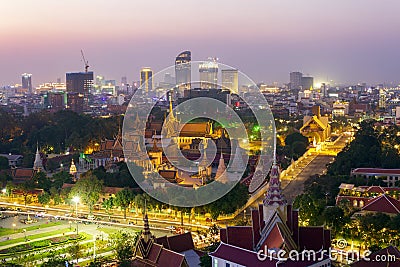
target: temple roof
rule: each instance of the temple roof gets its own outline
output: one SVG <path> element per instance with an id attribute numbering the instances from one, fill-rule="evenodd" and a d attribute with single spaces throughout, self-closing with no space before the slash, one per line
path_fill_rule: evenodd
<path id="1" fill-rule="evenodd" d="M 400 202 L 397 200 L 385 194 L 383 194 L 369 201 L 368 204 L 363 207 L 362 210 L 367 211 L 379 212 L 395 214 L 399 214 L 400 212 Z"/>

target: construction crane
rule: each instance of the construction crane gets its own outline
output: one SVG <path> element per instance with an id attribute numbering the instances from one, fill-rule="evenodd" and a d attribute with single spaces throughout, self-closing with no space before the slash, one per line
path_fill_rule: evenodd
<path id="1" fill-rule="evenodd" d="M 85 58 L 83 51 L 84 50 L 81 50 L 81 54 L 85 65 L 85 72 L 87 73 L 88 72 L 88 68 L 89 68 L 88 62 Z"/>

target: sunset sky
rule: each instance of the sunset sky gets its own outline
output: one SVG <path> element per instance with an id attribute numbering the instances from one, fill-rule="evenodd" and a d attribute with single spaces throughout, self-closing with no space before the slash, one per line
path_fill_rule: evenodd
<path id="1" fill-rule="evenodd" d="M 91 69 L 98 75 L 104 75 L 108 79 L 120 80 L 122 76 L 127 76 L 129 81 L 138 80 L 140 67 L 150 66 L 155 72 L 173 64 L 175 55 L 184 50 L 192 50 L 192 60 L 203 60 L 210 56 L 218 57 L 221 62 L 238 68 L 256 81 L 274 82 L 288 82 L 289 72 L 298 70 L 316 77 L 316 81 L 333 80 L 337 82 L 371 82 L 400 81 L 400 0 L 249 0 L 245 1 L 209 0 L 195 1 L 173 0 L 169 1 L 161 0 L 144 1 L 130 0 L 70 0 L 66 1 L 44 0 L 6 0 L 0 2 L 0 85 L 20 83 L 20 75 L 25 72 L 32 73 L 34 86 L 43 82 L 54 81 L 59 77 L 65 80 L 65 71 L 84 71 L 79 49 L 83 49 Z"/>

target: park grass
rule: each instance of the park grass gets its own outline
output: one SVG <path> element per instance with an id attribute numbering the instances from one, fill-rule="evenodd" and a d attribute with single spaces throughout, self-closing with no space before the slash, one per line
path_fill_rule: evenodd
<path id="1" fill-rule="evenodd" d="M 116 233 L 120 231 L 124 231 L 131 232 L 135 233 L 139 231 L 129 228 L 125 227 L 121 228 L 114 228 L 106 227 L 102 227 L 100 228 L 99 229 L 99 230 L 109 235 L 115 234 Z"/>
<path id="2" fill-rule="evenodd" d="M 27 232 L 39 229 L 48 228 L 48 227 L 57 226 L 63 224 L 60 222 L 50 222 L 48 223 L 44 223 L 39 225 L 29 226 L 24 228 L 16 229 L 15 230 L 10 228 L 0 228 L 0 237 L 3 236 L 10 235 L 16 233 L 22 233 L 25 228 Z"/>
<path id="3" fill-rule="evenodd" d="M 49 232 L 42 233 L 38 234 L 32 235 L 27 234 L 26 236 L 29 240 L 33 241 L 36 239 L 57 235 L 69 232 L 71 232 L 72 231 L 68 228 L 64 228 L 66 229 L 61 229 Z M 20 237 L 22 238 L 17 238 L 4 241 L 0 242 L 0 247 L 12 244 L 23 242 L 25 242 L 25 237 Z"/>
<path id="4" fill-rule="evenodd" d="M 112 261 L 114 259 L 114 255 L 109 255 L 104 257 L 102 256 L 96 257 L 99 258 L 105 261 Z M 86 261 L 79 262 L 79 266 L 89 266 L 92 261 L 93 263 L 93 259 L 88 259 L 90 260 L 84 260 Z M 108 250 L 111 251 L 111 250 L 112 249 Z M 106 252 L 105 250 L 104 252 Z"/>
<path id="5" fill-rule="evenodd" d="M 37 260 L 42 260 L 54 255 L 54 252 L 56 255 L 68 253 L 66 251 L 66 246 L 70 246 L 73 241 L 72 242 L 56 244 L 50 248 L 46 247 L 45 247 L 40 250 L 40 249 L 35 252 L 23 252 L 25 251 L 15 253 L 15 256 L 28 255 L 30 260 L 28 261 L 33 262 Z M 78 234 L 82 237 L 79 241 L 80 242 L 94 238 L 93 237 L 93 236 L 89 234 L 83 232 Z M 4 259 L 11 258 L 13 258 L 7 255 L 2 255 L 4 256 L 0 256 L 0 259 Z M 85 244 L 83 249 L 87 249 L 86 244 Z M 13 264 L 13 260 L 9 262 Z"/>

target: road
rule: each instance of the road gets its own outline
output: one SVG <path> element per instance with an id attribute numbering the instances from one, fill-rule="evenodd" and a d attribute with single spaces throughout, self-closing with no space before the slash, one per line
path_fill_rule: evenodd
<path id="1" fill-rule="evenodd" d="M 288 203 L 292 203 L 297 195 L 301 194 L 304 190 L 304 183 L 308 180 L 310 176 L 317 174 L 322 174 L 326 169 L 326 165 L 334 159 L 334 157 L 325 155 L 318 155 L 297 175 L 295 179 L 288 181 L 287 185 L 284 187 L 283 192 L 286 199 L 287 199 Z"/>
<path id="2" fill-rule="evenodd" d="M 140 230 L 143 230 L 143 216 L 130 213 L 129 212 L 125 220 L 122 215 L 113 214 L 111 217 L 116 222 L 110 222 L 106 213 L 98 211 L 92 213 L 98 218 L 97 223 L 111 226 L 122 227 L 127 227 Z M 165 232 L 169 232 L 166 227 L 171 226 L 182 227 L 181 224 L 180 215 L 177 216 L 165 217 L 160 218 L 161 214 L 157 219 L 157 214 L 151 213 L 154 217 L 149 217 L 149 221 L 151 229 Z M 70 214 L 70 209 L 68 206 L 64 207 L 60 206 L 59 208 L 46 208 L 46 213 L 44 216 L 49 216 L 51 217 L 56 216 L 65 220 L 74 222 L 77 220 L 75 216 L 70 217 L 65 216 L 66 214 Z M 35 215 L 35 211 L 44 211 L 43 207 L 32 204 L 26 206 L 21 204 L 2 201 L 0 201 L 0 207 L 8 207 L 13 209 L 18 208 L 25 212 L 29 210 L 31 215 Z M 199 220 L 194 220 L 194 216 L 193 216 L 190 224 L 187 218 L 184 218 L 184 228 L 191 228 L 195 230 L 199 229 L 206 230 L 210 228 L 210 224 L 206 225 Z M 88 215 L 87 211 L 82 209 L 77 213 L 80 215 Z M 94 222 L 87 219 L 78 219 L 78 221 L 85 222 Z M 11 223 L 10 225 L 7 227 L 11 227 Z"/>
<path id="3" fill-rule="evenodd" d="M 322 174 L 326 172 L 326 165 L 332 161 L 333 161 L 338 152 L 342 150 L 350 140 L 350 137 L 346 136 L 341 136 L 333 143 L 326 143 L 320 151 L 314 152 L 311 151 L 306 153 L 300 160 L 295 163 L 294 167 L 287 170 L 284 173 L 281 177 L 281 184 L 284 195 L 288 201 L 288 203 L 292 203 L 296 196 L 300 194 L 304 191 L 304 184 L 306 180 L 310 178 L 310 176 L 317 174 Z M 253 208 L 258 208 L 258 206 L 263 200 L 266 194 L 262 194 L 256 198 L 258 199 L 251 199 L 251 203 L 247 204 L 245 209 L 247 215 L 251 215 L 250 210 Z M 268 185 L 264 185 L 263 191 L 266 192 Z M 243 216 L 243 211 L 241 211 L 241 215 L 237 216 Z"/>

